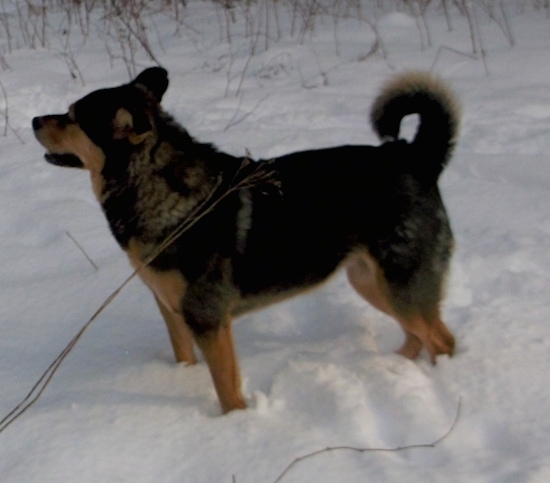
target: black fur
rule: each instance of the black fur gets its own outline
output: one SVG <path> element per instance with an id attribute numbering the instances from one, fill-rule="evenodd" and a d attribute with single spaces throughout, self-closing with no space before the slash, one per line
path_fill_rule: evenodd
<path id="1" fill-rule="evenodd" d="M 435 362 L 436 353 L 451 354 L 454 340 L 437 315 L 453 244 L 451 229 L 436 182 L 449 159 L 458 131 L 458 109 L 452 95 L 442 83 L 425 74 L 407 74 L 390 83 L 374 104 L 371 115 L 374 128 L 386 141 L 380 146 L 346 146 L 293 153 L 273 160 L 252 161 L 219 152 L 212 145 L 196 142 L 159 104 L 168 85 L 167 72 L 160 68 L 147 69 L 133 81 L 117 88 L 97 90 L 75 103 L 66 115 L 37 117 L 32 123 L 38 139 L 48 149 L 47 160 L 54 164 L 89 168 L 97 195 L 115 238 L 133 261 L 148 262 L 149 272 L 144 276 L 159 300 L 173 293 L 164 276 L 176 272 L 183 282 L 176 306 L 167 307 L 190 328 L 198 341 L 204 341 L 227 324 L 229 318 L 316 286 L 351 259 L 350 280 L 368 301 L 398 319 L 408 336 L 401 353 L 413 358 L 424 344 Z M 421 125 L 413 142 L 398 140 L 400 120 L 409 113 L 419 113 Z M 194 217 L 194 222 L 160 253 L 158 248 L 170 234 Z M 224 389 L 218 389 L 224 408 L 243 407 L 238 396 L 224 405 Z"/>

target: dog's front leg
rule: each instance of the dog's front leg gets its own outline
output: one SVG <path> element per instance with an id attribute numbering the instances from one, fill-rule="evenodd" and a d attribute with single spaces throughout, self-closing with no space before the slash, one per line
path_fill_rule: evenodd
<path id="1" fill-rule="evenodd" d="M 229 320 L 217 327 L 199 335 L 195 335 L 195 339 L 204 356 L 210 371 L 223 413 L 226 413 L 232 410 L 247 408 L 241 390 L 241 383 L 239 367 L 234 345 L 232 332 L 231 321 Z"/>
<path id="2" fill-rule="evenodd" d="M 166 324 L 174 353 L 177 362 L 182 362 L 191 365 L 196 363 L 196 359 L 194 351 L 192 334 L 183 317 L 181 312 L 171 311 L 160 301 L 156 294 L 155 299 Z"/>

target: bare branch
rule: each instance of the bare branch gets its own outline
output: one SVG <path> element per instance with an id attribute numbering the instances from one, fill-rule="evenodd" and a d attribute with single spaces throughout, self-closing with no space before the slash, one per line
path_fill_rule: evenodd
<path id="1" fill-rule="evenodd" d="M 1 81 L 0 82 L 0 89 L 2 92 L 5 104 L 5 109 L 2 114 L 5 120 L 4 135 L 5 137 L 7 134 L 7 130 L 10 129 L 24 146 L 26 143 L 16 130 L 10 125 L 9 120 L 8 103 L 8 99 L 6 91 Z"/>
<path id="2" fill-rule="evenodd" d="M 220 191 L 223 179 L 220 178 L 215 186 L 204 200 L 196 206 L 182 222 L 130 276 L 114 291 L 108 296 L 102 304 L 63 350 L 49 366 L 24 399 L 0 421 L 0 434 L 33 406 L 39 399 L 63 362 L 89 327 L 139 272 L 147 266 L 169 246 L 200 220 L 209 213 L 232 192 L 262 183 L 271 181 L 271 171 L 269 167 L 269 162 L 258 164 L 250 170 L 250 161 L 245 157 L 240 167 L 231 181 L 229 186 Z M 245 167 L 248 171 L 243 174 Z"/>
<path id="3" fill-rule="evenodd" d="M 80 244 L 77 241 L 70 233 L 69 231 L 65 231 L 66 234 L 81 252 L 84 256 L 95 269 L 97 272 L 99 269 L 98 267 L 91 258 L 87 254 Z"/>
<path id="4" fill-rule="evenodd" d="M 407 445 L 390 448 L 361 448 L 349 446 L 341 446 L 327 447 L 307 454 L 294 459 L 285 469 L 273 483 L 279 483 L 294 466 L 303 461 L 328 452 L 337 451 L 351 451 L 359 453 L 372 452 L 397 452 L 410 449 L 429 448 L 434 448 L 451 434 L 457 423 L 459 418 L 461 407 L 461 398 L 459 398 L 456 411 L 455 417 L 447 431 L 440 437 L 436 440 L 430 443 L 424 443 Z"/>
<path id="5" fill-rule="evenodd" d="M 239 103 L 232 118 L 225 127 L 223 131 L 225 132 L 236 125 L 240 124 L 242 122 L 253 113 L 254 113 L 257 108 L 270 96 L 267 93 L 263 98 L 259 100 L 253 108 L 253 109 L 247 112 L 237 119 L 238 112 L 241 105 L 242 99 L 239 100 Z"/>

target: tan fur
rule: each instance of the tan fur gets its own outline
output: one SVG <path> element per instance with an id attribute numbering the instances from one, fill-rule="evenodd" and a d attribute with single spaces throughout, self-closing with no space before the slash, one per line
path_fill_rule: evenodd
<path id="1" fill-rule="evenodd" d="M 164 306 L 172 313 L 181 313 L 180 304 L 185 293 L 187 284 L 180 272 L 175 270 L 159 272 L 144 264 L 143 250 L 141 245 L 132 240 L 126 252 L 133 267 L 137 270 L 137 274 L 142 280 L 153 292 Z"/>
<path id="2" fill-rule="evenodd" d="M 60 153 L 72 153 L 80 158 L 88 170 L 93 171 L 100 172 L 103 167 L 104 159 L 103 151 L 91 141 L 81 129 L 77 125 L 72 124 L 62 127 L 56 122 L 52 120 L 39 132 L 39 140 L 46 148 L 49 152 Z"/>
<path id="3" fill-rule="evenodd" d="M 432 308 L 430 313 L 425 313 L 424 307 L 417 307 L 404 313 L 397 310 L 395 302 L 391 298 L 385 277 L 376 261 L 366 252 L 361 252 L 353 255 L 347 262 L 347 271 L 348 279 L 357 292 L 374 307 L 390 316 L 399 322 L 406 336 L 404 345 L 396 352 L 410 359 L 415 359 L 424 345 L 428 352 L 432 363 L 436 364 L 436 355 L 441 354 L 453 355 L 454 349 L 454 338 L 441 320 L 439 307 Z"/>
<path id="4" fill-rule="evenodd" d="M 136 270 L 138 275 L 154 294 L 168 329 L 171 341 L 177 361 L 192 364 L 196 362 L 193 347 L 193 342 L 191 332 L 185 322 L 180 305 L 186 289 L 187 283 L 178 270 L 159 272 L 144 264 L 145 257 L 143 247 L 135 241 L 131 241 L 126 252 L 131 264 Z"/>
<path id="5" fill-rule="evenodd" d="M 239 366 L 234 346 L 232 331 L 231 321 L 227 320 L 215 333 L 211 333 L 205 336 L 196 336 L 196 341 L 202 352 L 210 370 L 214 384 L 220 403 L 223 412 L 226 413 L 232 410 L 247 408 L 241 390 L 241 383 Z"/>
<path id="6" fill-rule="evenodd" d="M 130 112 L 123 108 L 119 108 L 117 111 L 113 120 L 113 138 L 117 139 L 124 138 L 132 130 L 133 124 L 133 118 Z"/>
<path id="7" fill-rule="evenodd" d="M 152 131 L 147 131 L 140 134 L 135 133 L 133 129 L 133 118 L 130 112 L 123 108 L 119 108 L 116 113 L 113 122 L 114 138 L 117 139 L 127 138 L 130 143 L 134 145 L 138 145 L 144 142 L 153 135 Z"/>
<path id="8" fill-rule="evenodd" d="M 181 312 L 174 312 L 170 310 L 155 296 L 155 299 L 168 329 L 170 339 L 176 361 L 185 363 L 190 365 L 195 364 L 197 360 L 195 355 L 192 334 Z"/>
<path id="9" fill-rule="evenodd" d="M 453 354 L 455 340 L 440 318 L 442 287 L 452 248 L 452 233 L 435 183 L 450 157 L 458 131 L 459 109 L 453 94 L 441 81 L 426 73 L 407 73 L 388 83 L 375 101 L 370 115 L 375 129 L 386 142 L 381 147 L 351 146 L 291 153 L 275 160 L 254 163 L 217 151 L 213 146 L 197 142 L 159 106 L 168 84 L 167 72 L 161 68 L 146 69 L 132 83 L 93 92 L 70 107 L 68 113 L 33 118 L 34 135 L 47 150 L 46 160 L 55 165 L 86 168 L 91 174 L 93 189 L 104 210 L 112 232 L 140 277 L 153 293 L 167 327 L 176 359 L 191 364 L 196 362 L 194 343 L 198 345 L 209 368 L 223 412 L 245 408 L 231 325 L 233 317 L 314 289 L 344 265 L 353 288 L 372 305 L 397 320 L 406 334 L 399 353 L 413 360 L 425 346 L 434 364 L 438 354 Z M 249 181 L 223 203 L 212 204 L 211 215 L 172 241 L 168 250 L 164 244 L 169 234 L 182 227 L 202 203 L 218 190 L 241 179 Z M 398 139 L 401 119 L 415 111 L 421 118 L 417 135 L 410 144 Z M 330 217 L 343 215 L 337 223 Z M 101 148 L 90 139 L 103 143 Z"/>
<path id="10" fill-rule="evenodd" d="M 37 134 L 38 139 L 43 146 L 50 152 L 59 154 L 68 153 L 76 155 L 81 160 L 85 167 L 90 173 L 93 191 L 99 201 L 101 202 L 104 181 L 101 175 L 105 160 L 105 156 L 102 150 L 92 142 L 89 138 L 80 128 L 77 124 L 69 124 L 65 126 L 60 126 L 58 122 L 51 118 Z"/>

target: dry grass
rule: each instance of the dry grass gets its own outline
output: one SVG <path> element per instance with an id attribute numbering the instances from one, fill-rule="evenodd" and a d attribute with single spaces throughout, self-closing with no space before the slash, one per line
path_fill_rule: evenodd
<path id="1" fill-rule="evenodd" d="M 336 32 L 340 23 L 352 19 L 361 23 L 374 34 L 375 40 L 366 50 L 385 55 L 385 46 L 378 32 L 377 21 L 381 14 L 393 11 L 400 11 L 412 16 L 416 20 L 420 49 L 432 47 L 432 38 L 427 13 L 435 12 L 444 13 L 449 30 L 467 28 L 471 39 L 471 53 L 475 56 L 483 56 L 484 52 L 479 30 L 479 17 L 489 18 L 498 25 L 510 46 L 515 44 L 510 18 L 510 14 L 522 9 L 535 9 L 550 18 L 550 0 L 511 0 L 507 2 L 491 0 L 226 0 L 211 0 L 218 19 L 220 41 L 232 46 L 237 38 L 247 40 L 250 57 L 266 50 L 284 39 L 292 39 L 300 43 L 307 43 L 319 28 L 333 28 L 336 52 L 339 47 Z M 70 76 L 84 84 L 85 80 L 79 67 L 75 46 L 83 45 L 92 31 L 104 39 L 106 48 L 112 63 L 123 62 L 130 78 L 137 73 L 137 57 L 143 56 L 153 63 L 159 63 L 157 56 L 162 47 L 159 41 L 159 28 L 156 21 L 162 18 L 162 30 L 170 29 L 174 36 L 179 36 L 187 29 L 196 31 L 187 20 L 188 5 L 192 0 L 0 0 L 0 70 L 10 68 L 7 58 L 17 48 L 46 49 L 56 51 L 65 62 Z M 242 72 L 227 75 L 240 80 Z M 451 21 L 459 13 L 460 25 Z"/>

